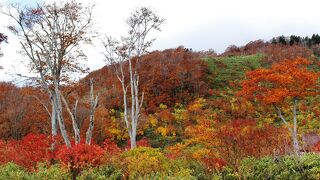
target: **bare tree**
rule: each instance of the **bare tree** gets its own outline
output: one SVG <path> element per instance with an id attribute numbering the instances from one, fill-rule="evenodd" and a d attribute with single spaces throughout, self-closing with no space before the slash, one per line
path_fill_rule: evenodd
<path id="1" fill-rule="evenodd" d="M 96 96 L 94 96 L 93 87 L 93 80 L 91 77 L 90 82 L 90 92 L 89 96 L 90 112 L 89 116 L 90 122 L 89 120 L 89 125 L 88 129 L 86 133 L 86 144 L 91 144 L 92 134 L 94 127 L 94 116 L 95 110 L 98 104 L 98 95 Z M 81 137 L 80 136 L 80 127 L 78 123 L 77 122 L 77 112 L 78 104 L 79 100 L 76 100 L 73 110 L 70 109 L 69 104 L 63 95 L 61 95 L 62 100 L 71 118 L 74 132 L 75 144 L 80 144 Z"/>
<path id="2" fill-rule="evenodd" d="M 81 137 L 80 136 L 80 130 L 79 125 L 78 125 L 76 120 L 77 110 L 79 100 L 77 99 L 74 106 L 73 110 L 70 109 L 69 104 L 63 95 L 61 95 L 61 96 L 63 103 L 65 106 L 71 118 L 72 122 L 73 129 L 74 133 L 75 144 L 79 144 L 80 142 Z"/>
<path id="3" fill-rule="evenodd" d="M 135 10 L 127 21 L 129 29 L 127 37 L 122 37 L 120 41 L 115 40 L 108 36 L 103 43 L 105 50 L 104 54 L 107 62 L 115 67 L 115 72 L 118 79 L 121 84 L 123 95 L 124 120 L 130 137 L 131 149 L 136 148 L 136 141 L 138 122 L 140 116 L 144 95 L 144 93 L 139 93 L 139 76 L 138 71 L 139 65 L 139 61 L 142 55 L 146 54 L 148 49 L 152 44 L 155 39 L 146 39 L 152 30 L 156 30 L 160 31 L 160 27 L 164 22 L 165 20 L 159 17 L 148 8 L 142 7 L 142 8 Z M 128 79 L 125 75 L 128 74 Z"/>
<path id="4" fill-rule="evenodd" d="M 90 117 L 89 126 L 86 133 L 86 144 L 91 144 L 92 137 L 92 133 L 94 128 L 94 115 L 96 108 L 98 104 L 98 95 L 96 96 L 94 96 L 93 83 L 93 79 L 90 79 L 90 93 L 89 97 L 90 105 Z"/>
<path id="5" fill-rule="evenodd" d="M 70 72 L 85 72 L 88 70 L 82 66 L 80 62 L 85 59 L 85 56 L 79 47 L 80 43 L 86 43 L 90 42 L 90 31 L 92 23 L 91 19 L 92 7 L 84 7 L 74 1 L 70 1 L 63 3 L 56 3 L 39 5 L 35 8 L 20 8 L 16 6 L 9 7 L 6 12 L 3 12 L 14 20 L 15 24 L 8 28 L 21 39 L 22 52 L 29 58 L 29 68 L 37 75 L 31 79 L 39 83 L 47 92 L 50 98 L 52 108 L 51 115 L 52 136 L 54 137 L 58 134 L 57 123 L 59 124 L 60 132 L 66 145 L 69 147 L 71 146 L 65 126 L 62 114 L 63 107 L 62 105 L 63 95 L 61 89 L 61 84 L 70 82 Z"/>

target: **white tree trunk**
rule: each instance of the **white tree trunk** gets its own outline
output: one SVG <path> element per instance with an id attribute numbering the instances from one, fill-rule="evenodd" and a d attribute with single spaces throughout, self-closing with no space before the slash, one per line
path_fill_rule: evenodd
<path id="1" fill-rule="evenodd" d="M 51 135 L 52 139 L 50 140 L 52 140 L 51 149 L 53 152 L 55 149 L 55 143 L 58 131 L 57 130 L 57 119 L 56 112 L 57 112 L 55 104 L 53 101 L 53 97 L 51 97 L 51 104 L 52 108 L 51 117 Z"/>
<path id="2" fill-rule="evenodd" d="M 56 110 L 57 120 L 59 125 L 60 131 L 61 134 L 67 147 L 71 147 L 71 144 L 69 139 L 68 136 L 65 126 L 64 121 L 62 114 L 62 107 L 60 91 L 57 85 L 57 82 L 55 82 L 54 97 L 54 101 L 56 108 L 57 106 Z"/>
<path id="3" fill-rule="evenodd" d="M 80 130 L 78 125 L 76 121 L 76 114 L 78 102 L 78 99 L 76 102 L 74 108 L 74 112 L 71 111 L 69 107 L 69 105 L 63 95 L 61 93 L 61 97 L 63 102 L 64 103 L 67 110 L 71 118 L 73 127 L 74 134 L 75 144 L 80 144 L 81 137 L 80 136 Z"/>
<path id="4" fill-rule="evenodd" d="M 105 57 L 109 63 L 115 66 L 117 78 L 118 78 L 121 84 L 123 93 L 123 97 L 124 119 L 130 139 L 131 149 L 134 149 L 136 146 L 136 141 L 138 122 L 141 111 L 143 99 L 143 92 L 140 100 L 139 93 L 139 78 L 137 70 L 139 65 L 138 64 L 139 59 L 143 54 L 147 53 L 147 50 L 151 45 L 154 39 L 149 40 L 145 39 L 151 30 L 156 30 L 160 31 L 160 26 L 165 20 L 159 17 L 147 8 L 143 7 L 133 12 L 131 17 L 127 20 L 128 27 L 129 25 L 128 37 L 122 37 L 120 42 L 119 42 L 107 37 L 107 42 L 104 43 L 106 51 Z M 124 81 L 126 80 L 123 69 L 123 64 L 126 64 L 127 61 L 128 63 L 129 82 Z M 127 98 L 130 99 L 127 89 L 130 85 L 131 101 L 128 101 Z M 136 60 L 132 60 L 135 56 Z"/>
<path id="5" fill-rule="evenodd" d="M 98 96 L 94 97 L 93 86 L 93 79 L 90 79 L 90 119 L 89 126 L 86 133 L 86 144 L 90 145 L 92 140 L 92 134 L 94 127 L 94 119 L 95 121 L 94 116 L 95 110 L 97 106 L 98 102 Z"/>

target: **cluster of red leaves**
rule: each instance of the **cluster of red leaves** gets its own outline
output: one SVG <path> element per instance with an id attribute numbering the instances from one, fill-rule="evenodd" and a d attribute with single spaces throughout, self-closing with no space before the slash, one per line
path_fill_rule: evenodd
<path id="1" fill-rule="evenodd" d="M 242 82 L 242 91 L 238 94 L 250 99 L 256 98 L 262 102 L 268 104 L 281 103 L 288 98 L 304 98 L 304 97 L 316 95 L 317 82 L 319 77 L 319 73 L 308 70 L 308 66 L 311 62 L 306 59 L 302 58 L 298 58 L 291 60 L 285 60 L 278 64 L 274 64 L 268 69 L 263 68 L 251 71 L 246 74 L 247 80 Z"/>
<path id="2" fill-rule="evenodd" d="M 0 164 L 4 164 L 10 162 L 12 162 L 28 169 L 32 171 L 36 170 L 37 164 L 43 162 L 48 162 L 52 160 L 58 161 L 64 166 L 68 167 L 72 173 L 76 174 L 85 168 L 99 166 L 106 161 L 105 154 L 107 154 L 109 158 L 120 155 L 123 151 L 113 142 L 109 140 L 105 140 L 102 147 L 93 143 L 93 145 L 79 144 L 75 145 L 74 142 L 71 148 L 60 144 L 60 138 L 58 137 L 54 140 L 56 141 L 55 146 L 56 149 L 54 153 L 51 152 L 51 147 L 52 137 L 41 134 L 30 134 L 19 140 L 14 140 L 4 141 L 0 140 Z M 138 141 L 138 146 L 147 146 L 149 145 L 148 141 L 143 139 L 142 141 Z"/>
<path id="3" fill-rule="evenodd" d="M 49 160 L 50 156 L 50 149 L 49 151 L 50 143 L 50 138 L 44 135 L 29 134 L 19 141 L 13 140 L 7 142 L 1 141 L 0 142 L 0 163 L 3 164 L 10 162 L 13 162 L 30 170 L 35 170 L 37 163 L 42 162 Z"/>
<path id="4" fill-rule="evenodd" d="M 227 164 L 229 167 L 237 168 L 242 158 L 253 156 L 254 157 L 263 157 L 261 156 L 271 155 L 276 152 L 276 153 L 283 154 L 286 149 L 289 146 L 288 143 L 289 140 L 286 129 L 279 128 L 269 125 L 260 128 L 256 126 L 256 122 L 252 120 L 236 120 L 228 123 L 222 124 L 216 124 L 216 130 L 209 128 L 211 127 L 204 128 L 203 126 L 203 131 L 208 133 L 207 138 L 203 138 L 196 134 L 194 136 L 194 140 L 199 141 L 198 143 L 208 146 L 208 147 L 213 155 L 202 159 L 202 162 L 206 165 L 208 170 L 217 170 Z"/>
<path id="5" fill-rule="evenodd" d="M 76 144 L 78 145 L 73 145 L 70 149 L 66 146 L 62 146 L 58 151 L 56 157 L 62 164 L 68 166 L 71 170 L 75 170 L 78 172 L 87 167 L 94 167 L 99 165 L 103 162 L 101 160 L 104 154 L 104 151 L 100 146 L 96 145 Z"/>
<path id="6" fill-rule="evenodd" d="M 224 159 L 220 158 L 212 157 L 206 157 L 200 160 L 204 163 L 206 167 L 208 172 L 212 172 L 214 171 L 216 172 L 220 170 L 227 165 L 227 163 Z"/>
<path id="7" fill-rule="evenodd" d="M 106 139 L 103 144 L 103 146 L 102 146 L 105 152 L 109 155 L 117 155 L 123 152 L 123 150 L 117 146 L 117 144 L 112 141 L 111 141 L 108 139 Z"/>
<path id="8" fill-rule="evenodd" d="M 285 148 L 289 146 L 287 142 L 290 142 L 289 138 L 288 133 L 285 129 L 281 128 L 277 128 L 271 125 L 266 125 L 263 127 L 257 127 L 256 121 L 250 120 L 236 120 L 221 126 L 219 128 L 216 132 L 215 138 L 218 140 L 218 144 L 217 149 L 221 157 L 233 165 L 236 159 L 241 159 L 249 156 L 260 157 L 268 155 L 272 155 L 275 151 L 276 152 L 283 155 Z"/>

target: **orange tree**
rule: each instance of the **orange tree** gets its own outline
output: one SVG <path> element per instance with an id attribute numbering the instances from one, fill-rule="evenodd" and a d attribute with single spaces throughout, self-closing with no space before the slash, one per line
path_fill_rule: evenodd
<path id="1" fill-rule="evenodd" d="M 308 67 L 311 63 L 310 61 L 304 58 L 296 58 L 291 60 L 285 60 L 277 64 L 272 65 L 269 69 L 262 68 L 251 71 L 246 74 L 246 79 L 242 83 L 242 91 L 240 91 L 239 95 L 252 100 L 256 100 L 264 104 L 273 106 L 277 112 L 279 117 L 289 130 L 292 136 L 294 154 L 299 155 L 299 145 L 297 135 L 297 115 L 298 101 L 317 94 L 317 84 L 319 76 L 319 73 L 309 70 Z M 287 118 L 284 113 L 284 108 L 292 107 L 292 124 L 285 118 Z"/>

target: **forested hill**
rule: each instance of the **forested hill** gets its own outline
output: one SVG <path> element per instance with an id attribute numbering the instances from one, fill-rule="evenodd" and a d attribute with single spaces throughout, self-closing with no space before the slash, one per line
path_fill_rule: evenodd
<path id="1" fill-rule="evenodd" d="M 137 145 L 150 147 L 127 151 L 129 139 L 123 117 L 123 91 L 115 72 L 115 67 L 110 65 L 90 73 L 78 82 L 61 88 L 72 108 L 79 99 L 75 116 L 80 128 L 81 136 L 84 137 L 89 125 L 90 113 L 89 92 L 89 80 L 93 79 L 94 94 L 99 95 L 99 102 L 95 111 L 95 124 L 93 132 L 94 149 L 86 150 L 94 154 L 84 153 L 88 163 L 79 168 L 79 173 L 89 165 L 96 166 L 107 163 L 111 173 L 141 173 L 146 176 L 153 170 L 134 168 L 131 164 L 138 163 L 136 159 L 147 164 L 155 162 L 159 171 L 168 172 L 168 168 L 176 173 L 181 173 L 176 168 L 187 174 L 200 178 L 212 177 L 212 173 L 236 173 L 243 164 L 247 162 L 246 157 L 256 158 L 252 163 L 263 157 L 280 156 L 292 153 L 292 146 L 290 130 L 282 120 L 283 116 L 291 123 L 291 110 L 295 102 L 290 98 L 299 99 L 297 116 L 299 143 L 303 151 L 319 152 L 320 142 L 320 129 L 319 80 L 320 62 L 318 57 L 320 46 L 311 43 L 307 45 L 301 40 L 292 43 L 288 37 L 288 43 L 284 43 L 279 37 L 267 42 L 261 40 L 253 41 L 241 47 L 231 46 L 223 53 L 219 55 L 212 51 L 196 52 L 182 46 L 161 51 L 154 51 L 133 60 L 137 62 L 140 92 L 144 93 L 141 115 L 138 125 Z M 8 143 L 0 142 L 2 162 L 12 161 L 32 170 L 35 163 L 43 161 L 46 157 L 43 149 L 34 147 L 31 142 L 39 141 L 41 147 L 46 147 L 48 143 L 40 140 L 50 135 L 50 117 L 45 107 L 50 107 L 49 97 L 37 87 L 17 87 L 12 84 L 3 82 L 0 86 L 0 137 Z M 2 147 L 15 149 L 17 154 L 19 148 L 24 150 L 20 158 L 12 160 L 6 156 L 11 155 Z M 63 110 L 67 131 L 72 132 L 72 122 L 67 111 Z M 34 148 L 40 153 L 32 161 L 28 160 L 28 148 Z M 62 149 L 59 157 L 62 164 L 67 162 L 68 150 Z M 93 157 L 102 157 L 104 151 L 112 152 L 102 161 L 95 161 Z M 129 79 L 129 74 L 125 71 L 125 78 Z M 281 115 L 276 111 L 281 107 Z M 129 63 L 124 63 L 126 69 Z M 155 157 L 157 161 L 149 160 Z"/>

